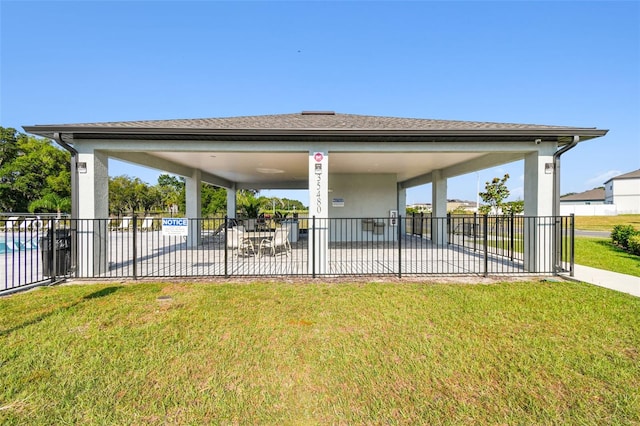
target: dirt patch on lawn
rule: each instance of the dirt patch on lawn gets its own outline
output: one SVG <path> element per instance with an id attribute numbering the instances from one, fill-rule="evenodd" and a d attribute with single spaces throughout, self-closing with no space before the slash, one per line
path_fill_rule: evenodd
<path id="1" fill-rule="evenodd" d="M 481 284 L 494 284 L 506 282 L 526 282 L 546 280 L 550 278 L 541 276 L 492 276 L 488 277 L 457 275 L 453 276 L 439 275 L 437 276 L 409 276 L 400 278 L 392 276 L 324 276 L 315 278 L 307 277 L 234 277 L 227 278 L 221 277 L 191 277 L 171 278 L 159 277 L 155 278 L 106 280 L 102 279 L 70 279 L 63 285 L 75 285 L 105 283 L 131 284 L 148 282 L 172 284 L 172 290 L 188 291 L 184 284 L 199 283 L 222 284 L 252 284 L 258 282 L 267 284 L 271 283 L 276 284 L 327 284 L 380 283 L 399 284 L 403 283 L 462 284 L 476 285 Z M 559 277 L 554 277 L 553 280 L 564 281 Z"/>

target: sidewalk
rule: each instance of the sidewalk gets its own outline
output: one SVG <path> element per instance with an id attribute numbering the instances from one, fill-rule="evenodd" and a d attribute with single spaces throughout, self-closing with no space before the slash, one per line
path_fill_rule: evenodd
<path id="1" fill-rule="evenodd" d="M 640 277 L 633 276 L 589 267 L 576 264 L 575 267 L 574 277 L 569 277 L 568 274 L 560 274 L 565 278 L 584 282 L 603 287 L 640 297 Z"/>

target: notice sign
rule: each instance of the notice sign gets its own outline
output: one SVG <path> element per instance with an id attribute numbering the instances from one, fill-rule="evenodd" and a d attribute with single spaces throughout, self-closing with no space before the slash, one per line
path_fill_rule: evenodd
<path id="1" fill-rule="evenodd" d="M 332 201 L 332 207 L 344 207 L 344 198 L 333 198 Z"/>
<path id="2" fill-rule="evenodd" d="M 162 236 L 188 236 L 188 219 L 184 218 L 162 218 Z"/>

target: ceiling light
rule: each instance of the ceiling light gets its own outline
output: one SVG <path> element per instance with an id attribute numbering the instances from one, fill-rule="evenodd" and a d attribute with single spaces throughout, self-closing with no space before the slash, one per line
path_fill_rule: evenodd
<path id="1" fill-rule="evenodd" d="M 256 170 L 258 173 L 265 174 L 279 174 L 284 173 L 284 170 L 269 168 L 256 168 Z"/>

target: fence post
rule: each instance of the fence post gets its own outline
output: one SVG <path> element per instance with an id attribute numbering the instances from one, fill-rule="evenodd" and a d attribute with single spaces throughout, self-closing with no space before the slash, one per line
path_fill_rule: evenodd
<path id="1" fill-rule="evenodd" d="M 416 213 L 414 212 L 412 212 L 411 233 L 411 235 L 416 235 Z"/>
<path id="2" fill-rule="evenodd" d="M 473 225 L 472 230 L 473 228 L 473 250 L 476 251 L 477 249 L 477 231 L 479 223 L 478 224 L 477 216 L 477 212 L 474 212 Z"/>
<path id="3" fill-rule="evenodd" d="M 512 261 L 514 260 L 514 256 L 515 228 L 515 223 L 514 212 L 512 211 L 510 215 L 510 260 Z"/>
<path id="4" fill-rule="evenodd" d="M 136 280 L 137 278 L 137 217 L 134 212 L 132 219 L 133 221 L 132 235 L 133 239 L 132 238 L 133 252 L 133 279 Z"/>
<path id="5" fill-rule="evenodd" d="M 486 213 L 483 217 L 484 236 L 483 240 L 484 252 L 484 277 L 488 277 L 488 231 L 488 216 Z"/>
<path id="6" fill-rule="evenodd" d="M 570 256 L 570 276 L 574 278 L 574 273 L 575 251 L 575 218 L 574 214 L 570 214 L 570 245 L 571 249 Z"/>
<path id="7" fill-rule="evenodd" d="M 53 226 L 51 227 L 50 236 L 49 247 L 51 248 L 49 258 L 49 263 L 51 270 L 51 284 L 55 283 L 57 274 L 58 273 L 57 268 L 57 254 L 56 239 L 56 235 L 57 231 L 56 226 L 57 225 L 55 220 L 52 220 Z"/>
<path id="8" fill-rule="evenodd" d="M 71 264 L 70 265 L 71 271 L 73 271 L 73 275 L 77 277 L 78 275 L 77 270 L 78 258 L 77 237 L 78 219 L 71 218 L 69 219 L 70 227 L 70 260 Z"/>
<path id="9" fill-rule="evenodd" d="M 315 250 L 316 244 L 316 232 L 315 234 L 316 228 L 315 219 L 316 219 L 315 215 L 313 216 L 312 217 L 312 240 L 311 238 L 312 246 L 312 278 L 316 278 L 315 267 L 316 254 Z"/>
<path id="10" fill-rule="evenodd" d="M 398 277 L 402 279 L 402 215 L 398 214 L 398 269 Z"/>
<path id="11" fill-rule="evenodd" d="M 229 216 L 225 215 L 224 220 L 224 242 L 223 240 L 224 246 L 224 274 L 225 278 L 229 278 L 228 271 L 228 233 L 229 235 L 228 228 L 228 217 Z"/>

